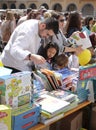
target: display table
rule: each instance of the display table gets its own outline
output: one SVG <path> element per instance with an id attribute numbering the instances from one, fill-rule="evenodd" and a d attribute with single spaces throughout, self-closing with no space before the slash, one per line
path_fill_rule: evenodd
<path id="1" fill-rule="evenodd" d="M 63 118 L 65 118 L 73 113 L 74 113 L 80 110 L 79 110 L 84 108 L 88 106 L 91 106 L 91 102 L 90 101 L 85 101 L 85 102 L 81 103 L 75 108 L 65 113 L 64 113 L 64 117 Z M 46 125 L 44 125 L 45 124 L 40 123 L 35 126 L 27 130 L 42 130 L 43 128 L 46 128 L 46 126 L 50 126 L 53 123 L 57 122 L 58 120 L 53 121 L 50 123 Z M 60 120 L 60 119 L 59 120 Z M 90 119 L 89 119 L 90 120 Z M 90 123 L 89 124 L 90 124 Z"/>

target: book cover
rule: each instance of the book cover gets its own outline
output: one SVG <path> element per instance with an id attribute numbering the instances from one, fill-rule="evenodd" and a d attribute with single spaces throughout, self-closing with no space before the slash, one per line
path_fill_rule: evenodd
<path id="1" fill-rule="evenodd" d="M 74 94 L 69 91 L 62 90 L 60 89 L 56 89 L 58 90 L 54 90 L 48 93 L 50 95 L 58 98 L 65 101 L 72 102 L 76 99 L 77 95 Z"/>
<path id="2" fill-rule="evenodd" d="M 41 110 L 42 110 L 49 113 L 53 115 L 53 116 L 63 111 L 64 111 L 64 110 L 70 103 L 66 101 L 64 101 L 55 97 L 48 95 L 49 94 L 47 94 L 41 95 L 42 99 L 38 101 L 38 104 L 41 105 Z"/>
<path id="3" fill-rule="evenodd" d="M 86 34 L 85 32 L 75 31 L 77 32 L 75 32 L 71 35 L 70 39 L 73 39 L 75 42 L 77 46 L 78 46 L 82 45 L 82 49 L 86 49 L 92 47 L 92 46 L 91 42 L 89 38 Z"/>
<path id="4" fill-rule="evenodd" d="M 42 73 L 46 75 L 47 78 L 51 85 L 53 91 L 54 90 L 56 89 L 56 87 L 54 83 L 50 74 L 45 70 L 41 70 Z"/>
<path id="5" fill-rule="evenodd" d="M 38 75 L 42 78 L 45 85 L 45 89 L 48 91 L 52 91 L 53 90 L 49 81 L 48 80 L 48 79 L 45 74 L 44 74 L 40 71 L 38 69 L 37 74 Z"/>
<path id="6" fill-rule="evenodd" d="M 58 82 L 54 73 L 55 72 L 47 69 L 43 69 L 46 71 L 47 71 L 51 78 L 57 89 L 58 87 L 59 89 L 59 85 Z"/>

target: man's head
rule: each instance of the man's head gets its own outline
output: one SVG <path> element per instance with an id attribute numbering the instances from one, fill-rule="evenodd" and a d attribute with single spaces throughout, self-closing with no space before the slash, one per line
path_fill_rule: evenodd
<path id="1" fill-rule="evenodd" d="M 48 19 L 44 19 L 44 20 L 40 22 L 39 27 L 39 35 L 42 37 L 48 38 L 49 36 L 53 36 L 53 35 L 58 33 L 59 27 L 58 21 L 54 18 L 46 18 Z"/>

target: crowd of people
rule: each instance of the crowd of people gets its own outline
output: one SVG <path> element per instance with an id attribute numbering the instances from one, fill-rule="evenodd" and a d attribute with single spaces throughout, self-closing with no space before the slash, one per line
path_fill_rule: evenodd
<path id="1" fill-rule="evenodd" d="M 0 26 L 0 42 L 1 60 L 4 66 L 12 69 L 13 71 L 11 72 L 27 71 L 25 70 L 32 71 L 32 66 L 34 63 L 37 67 L 39 65 L 42 67 L 46 62 L 50 65 L 52 69 L 61 69 L 65 67 L 74 68 L 78 68 L 80 64 L 79 65 L 78 55 L 83 51 L 82 46 L 78 46 L 74 47 L 72 42 L 70 42 L 70 38 L 73 33 L 77 31 L 83 32 L 86 31 L 86 34 L 90 40 L 90 41 L 92 45 L 89 49 L 91 53 L 92 57 L 95 57 L 96 37 L 96 23 L 94 19 L 94 17 L 90 16 L 82 17 L 82 15 L 80 12 L 76 11 L 64 13 L 65 12 L 57 12 L 53 10 L 49 10 L 45 9 L 42 5 L 41 9 L 35 10 L 28 8 L 25 15 L 25 11 L 23 15 L 23 16 L 18 15 L 20 14 L 14 13 L 10 10 L 6 10 L 6 14 L 5 16 L 1 15 Z"/>

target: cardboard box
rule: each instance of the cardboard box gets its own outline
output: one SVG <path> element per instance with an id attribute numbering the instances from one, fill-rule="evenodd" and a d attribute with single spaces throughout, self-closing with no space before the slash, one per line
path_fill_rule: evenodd
<path id="1" fill-rule="evenodd" d="M 83 112 L 79 111 L 77 112 L 76 112 L 67 117 L 60 120 L 54 124 L 52 124 L 50 130 L 60 130 L 58 129 L 63 130 L 80 130 L 78 129 L 82 128 L 82 113 Z"/>
<path id="2" fill-rule="evenodd" d="M 30 107 L 30 109 L 26 111 L 21 113 L 18 111 L 16 112 L 18 113 L 12 113 L 15 115 L 12 115 L 12 130 L 27 130 L 38 123 L 40 114 L 40 106 L 36 106 L 36 105 L 32 107 Z"/>
<path id="3" fill-rule="evenodd" d="M 77 112 L 73 114 L 69 117 L 68 116 L 68 120 L 67 117 L 64 122 L 64 129 L 67 130 L 79 130 L 82 126 L 82 112 Z"/>
<path id="4" fill-rule="evenodd" d="M 0 105 L 0 130 L 11 130 L 11 109 L 8 107 L 4 105 Z"/>
<path id="5" fill-rule="evenodd" d="M 96 130 L 96 106 L 92 108 L 92 112 L 91 123 L 91 130 Z"/>
<path id="6" fill-rule="evenodd" d="M 27 72 L 20 72 L 5 76 L 0 77 L 0 88 L 1 100 L 1 104 L 5 104 L 9 105 L 13 108 L 15 108 L 26 104 L 30 102 L 31 98 L 31 73 L 26 71 Z"/>

